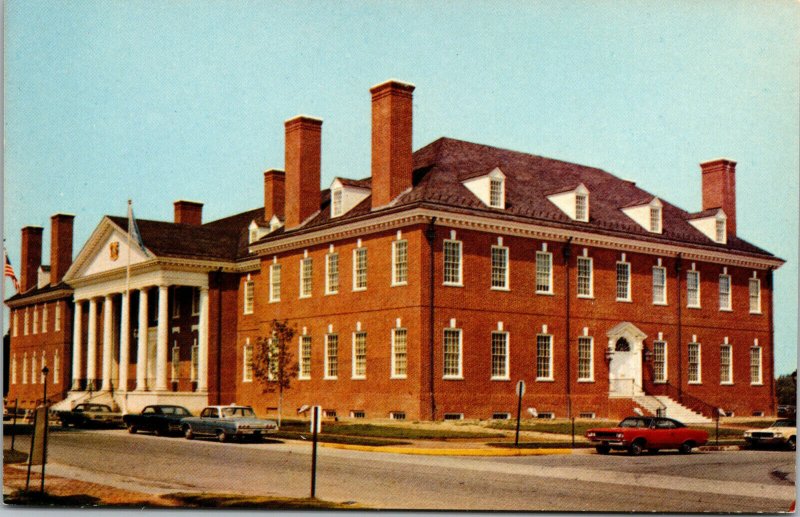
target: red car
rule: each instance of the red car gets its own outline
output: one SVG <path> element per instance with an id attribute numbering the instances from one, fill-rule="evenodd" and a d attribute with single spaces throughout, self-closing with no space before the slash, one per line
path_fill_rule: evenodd
<path id="1" fill-rule="evenodd" d="M 644 417 L 627 417 L 614 428 L 603 428 L 591 429 L 586 432 L 586 436 L 596 447 L 597 452 L 601 454 L 608 454 L 611 449 L 620 450 L 626 450 L 632 455 L 639 455 L 645 448 L 650 452 L 656 452 L 661 449 L 676 449 L 683 454 L 689 454 L 692 448 L 706 444 L 709 436 L 706 431 L 690 429 L 677 420 L 661 417 Z"/>

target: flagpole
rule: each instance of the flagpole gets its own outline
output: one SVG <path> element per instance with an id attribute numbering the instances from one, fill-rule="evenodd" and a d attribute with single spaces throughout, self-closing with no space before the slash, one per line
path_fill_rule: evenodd
<path id="1" fill-rule="evenodd" d="M 130 198 L 128 201 L 128 220 L 127 243 L 126 276 L 125 295 L 125 301 L 124 308 L 130 315 L 130 276 L 131 254 L 131 242 L 132 220 L 132 202 Z M 123 400 L 123 412 L 127 414 L 127 402 L 128 388 L 126 384 L 123 388 L 124 397 Z M 128 335 L 125 339 L 129 339 Z M 127 332 L 130 332 L 129 327 Z"/>

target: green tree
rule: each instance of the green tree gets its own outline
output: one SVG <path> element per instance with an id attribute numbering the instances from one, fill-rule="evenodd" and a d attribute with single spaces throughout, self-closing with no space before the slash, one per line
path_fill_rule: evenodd
<path id="1" fill-rule="evenodd" d="M 791 374 L 788 374 L 779 376 L 776 382 L 776 396 L 779 405 L 796 405 L 796 397 L 797 389 L 796 378 L 797 370 Z"/>
<path id="2" fill-rule="evenodd" d="M 286 321 L 272 320 L 269 336 L 264 336 L 257 338 L 253 356 L 253 376 L 261 383 L 263 393 L 278 393 L 278 425 L 280 428 L 282 417 L 282 406 L 283 392 L 290 388 L 292 379 L 297 375 L 298 365 L 293 359 L 291 344 L 297 330 Z"/>

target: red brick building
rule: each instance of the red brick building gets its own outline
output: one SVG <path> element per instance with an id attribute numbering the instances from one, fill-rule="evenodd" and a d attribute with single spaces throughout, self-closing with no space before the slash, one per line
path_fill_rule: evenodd
<path id="1" fill-rule="evenodd" d="M 249 403 L 261 414 L 274 413 L 278 395 L 265 393 L 251 370 L 257 338 L 268 335 L 272 319 L 287 319 L 298 331 L 291 350 L 299 372 L 284 395 L 284 415 L 305 404 L 320 404 L 329 416 L 411 419 L 505 418 L 516 408 L 516 381 L 526 381 L 524 404 L 542 416 L 617 417 L 637 407 L 691 421 L 721 409 L 737 415 L 774 414 L 772 271 L 784 262 L 736 236 L 735 162 L 723 158 L 701 164 L 702 211 L 689 213 L 603 170 L 443 137 L 412 153 L 412 85 L 392 80 L 372 88 L 372 170 L 369 179 L 336 178 L 328 189 L 320 190 L 322 120 L 301 116 L 286 121 L 285 169 L 264 172 L 265 207 L 203 224 L 200 203 L 176 201 L 174 223 L 138 220 L 142 246 L 128 239 L 126 218 L 105 217 L 64 277 L 77 299 L 69 374 L 74 382 L 67 401 L 107 396 L 128 411 L 154 401 L 177 401 L 195 409 L 206 403 Z"/>

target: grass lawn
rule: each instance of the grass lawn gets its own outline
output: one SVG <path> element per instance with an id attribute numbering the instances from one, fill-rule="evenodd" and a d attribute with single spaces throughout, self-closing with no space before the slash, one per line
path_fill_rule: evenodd
<path id="1" fill-rule="evenodd" d="M 413 439 L 436 440 L 459 439 L 481 439 L 502 438 L 504 434 L 495 432 L 482 432 L 430 429 L 379 425 L 371 424 L 354 424 L 334 422 L 323 422 L 321 437 L 329 437 L 333 435 L 342 436 L 413 440 Z M 292 420 L 282 422 L 281 432 L 292 432 L 310 435 L 308 422 Z"/>
<path id="2" fill-rule="evenodd" d="M 544 419 L 540 420 L 529 420 L 521 422 L 520 427 L 520 431 L 530 431 L 546 433 L 563 434 L 571 435 L 572 431 L 572 423 L 568 420 L 553 419 L 553 420 Z M 619 421 L 595 420 L 575 420 L 575 436 L 583 436 L 588 429 L 602 427 L 614 427 Z M 493 429 L 516 430 L 516 421 L 511 420 L 509 421 L 495 421 L 488 424 L 488 427 Z"/>
<path id="3" fill-rule="evenodd" d="M 379 446 L 406 445 L 410 443 L 406 441 L 365 437 L 359 436 L 337 435 L 333 435 L 322 433 L 318 435 L 318 442 L 323 443 L 334 443 L 354 445 Z M 306 440 L 311 442 L 313 436 L 306 427 L 304 431 L 286 431 L 283 425 L 281 429 L 278 433 L 271 433 L 268 438 L 299 440 Z"/>

